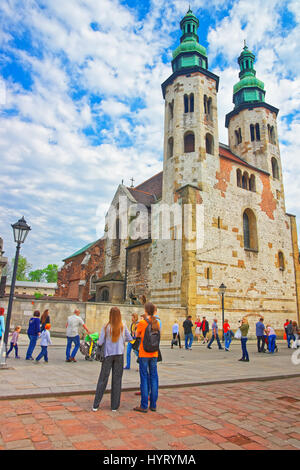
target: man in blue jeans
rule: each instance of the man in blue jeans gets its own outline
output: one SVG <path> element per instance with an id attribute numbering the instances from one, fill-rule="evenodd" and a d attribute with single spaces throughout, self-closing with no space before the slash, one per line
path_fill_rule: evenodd
<path id="1" fill-rule="evenodd" d="M 39 337 L 40 333 L 40 313 L 39 311 L 35 311 L 32 318 L 29 320 L 29 324 L 27 332 L 30 341 L 29 344 L 26 355 L 26 360 L 33 360 L 32 355 L 36 345 L 38 337 Z"/>
<path id="2" fill-rule="evenodd" d="M 218 344 L 219 349 L 222 350 L 223 348 L 220 341 L 218 334 L 218 330 L 217 319 L 214 319 L 212 326 L 212 337 L 207 347 L 209 349 L 211 349 L 211 344 L 213 343 L 214 339 L 216 339 Z"/>
<path id="3" fill-rule="evenodd" d="M 190 316 L 188 316 L 186 320 L 183 323 L 184 332 L 185 338 L 185 349 L 187 350 L 191 350 L 192 348 L 193 339 L 194 339 L 192 331 L 193 324 L 191 320 L 193 318 Z"/>
<path id="4" fill-rule="evenodd" d="M 66 334 L 67 336 L 66 361 L 67 362 L 77 362 L 75 359 L 76 354 L 80 346 L 80 338 L 78 330 L 80 325 L 84 328 L 89 335 L 90 333 L 80 315 L 80 311 L 76 308 L 73 315 L 69 316 L 67 322 L 66 326 L 67 330 Z M 73 342 L 74 346 L 72 353 L 71 352 L 71 348 Z"/>

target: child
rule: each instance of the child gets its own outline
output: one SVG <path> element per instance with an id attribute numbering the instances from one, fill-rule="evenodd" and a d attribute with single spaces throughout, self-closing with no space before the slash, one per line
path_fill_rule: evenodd
<path id="1" fill-rule="evenodd" d="M 20 357 L 18 354 L 18 345 L 17 343 L 19 335 L 21 330 L 21 326 L 16 326 L 13 333 L 8 334 L 12 337 L 10 345 L 10 349 L 7 352 L 6 356 L 7 358 L 14 347 L 15 350 L 15 357 L 16 359 L 20 359 Z"/>
<path id="2" fill-rule="evenodd" d="M 51 326 L 48 322 L 45 326 L 45 330 L 42 332 L 40 337 L 41 343 L 40 342 L 41 347 L 41 351 L 37 358 L 36 357 L 36 362 L 40 362 L 39 361 L 43 356 L 45 362 L 48 362 L 48 345 L 52 344 L 50 336 L 50 330 Z"/>

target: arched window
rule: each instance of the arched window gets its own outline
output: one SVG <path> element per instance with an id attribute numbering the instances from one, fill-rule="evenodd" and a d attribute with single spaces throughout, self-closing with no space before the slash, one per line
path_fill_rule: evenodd
<path id="1" fill-rule="evenodd" d="M 278 253 L 278 258 L 279 268 L 282 272 L 285 268 L 285 262 L 283 253 L 280 250 Z"/>
<path id="2" fill-rule="evenodd" d="M 168 159 L 172 157 L 173 155 L 173 137 L 170 137 L 168 140 L 167 153 L 167 157 Z"/>
<path id="3" fill-rule="evenodd" d="M 212 119 L 212 99 L 210 96 L 208 99 L 207 95 L 204 95 L 204 112 L 207 118 Z"/>
<path id="4" fill-rule="evenodd" d="M 258 242 L 257 231 L 256 218 L 252 210 L 250 209 L 246 209 L 243 214 L 243 227 L 244 243 L 244 247 L 245 249 L 249 249 L 257 251 L 258 249 Z"/>
<path id="5" fill-rule="evenodd" d="M 242 173 L 240 169 L 237 169 L 236 176 L 237 174 L 237 185 L 238 187 L 242 187 Z"/>
<path id="6" fill-rule="evenodd" d="M 96 290 L 96 286 L 95 282 L 97 281 L 97 276 L 95 273 L 92 277 L 91 275 L 90 282 L 90 292 L 95 292 Z"/>
<path id="7" fill-rule="evenodd" d="M 207 280 L 211 280 L 212 278 L 212 269 L 213 268 L 209 267 L 207 269 L 206 267 L 205 273 L 205 277 Z"/>
<path id="8" fill-rule="evenodd" d="M 249 176 L 247 172 L 244 172 L 243 176 L 242 177 L 242 187 L 243 189 L 247 189 L 248 191 L 249 187 Z"/>
<path id="9" fill-rule="evenodd" d="M 252 124 L 250 125 L 250 129 L 251 141 L 253 142 L 255 139 L 255 132 L 254 125 Z"/>
<path id="10" fill-rule="evenodd" d="M 206 144 L 206 153 L 211 154 L 215 153 L 214 152 L 214 140 L 212 135 L 208 133 L 207 132 L 205 140 Z"/>
<path id="11" fill-rule="evenodd" d="M 116 220 L 115 231 L 115 239 L 113 242 L 112 252 L 112 256 L 119 256 L 120 254 L 121 241 L 120 237 L 121 233 L 120 221 L 118 217 Z"/>
<path id="12" fill-rule="evenodd" d="M 103 302 L 108 302 L 109 300 L 109 289 L 107 288 L 103 288 L 100 293 L 100 301 Z"/>
<path id="13" fill-rule="evenodd" d="M 276 141 L 275 134 L 274 126 L 270 126 L 268 123 L 268 134 L 269 142 L 273 144 L 274 145 L 276 145 Z"/>
<path id="14" fill-rule="evenodd" d="M 174 100 L 171 100 L 173 101 L 168 104 L 169 112 L 169 122 L 173 119 L 174 111 Z"/>
<path id="15" fill-rule="evenodd" d="M 249 190 L 255 192 L 256 190 L 255 175 L 251 175 L 250 179 L 249 180 Z"/>
<path id="16" fill-rule="evenodd" d="M 190 105 L 189 110 L 190 112 L 194 112 L 194 94 L 192 94 L 194 93 L 190 94 L 189 99 L 189 103 Z"/>
<path id="17" fill-rule="evenodd" d="M 272 174 L 273 178 L 279 179 L 279 168 L 277 160 L 275 157 L 272 157 L 271 161 L 272 167 Z"/>
<path id="18" fill-rule="evenodd" d="M 189 132 L 185 134 L 184 139 L 184 153 L 188 153 L 196 151 L 195 150 L 195 137 L 193 132 Z"/>
<path id="19" fill-rule="evenodd" d="M 256 141 L 260 141 L 260 127 L 258 123 L 255 125 L 255 127 Z"/>
<path id="20" fill-rule="evenodd" d="M 188 113 L 189 111 L 189 100 L 188 95 L 185 94 L 184 97 L 184 113 Z"/>

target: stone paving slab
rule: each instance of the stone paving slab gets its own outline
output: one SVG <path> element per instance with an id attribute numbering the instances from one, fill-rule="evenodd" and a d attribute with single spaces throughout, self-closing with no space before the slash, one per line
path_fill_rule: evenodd
<path id="1" fill-rule="evenodd" d="M 218 350 L 217 345 L 213 343 L 212 350 L 208 350 L 205 345 L 194 343 L 192 351 L 175 348 L 171 350 L 169 344 L 164 342 L 161 347 L 163 362 L 158 364 L 160 387 L 175 387 L 227 382 L 243 381 L 287 377 L 300 375 L 300 365 L 294 365 L 291 360 L 293 350 L 287 348 L 286 342 L 278 341 L 279 352 L 273 355 L 257 353 L 255 341 L 248 341 L 248 348 L 251 362 L 245 363 L 237 361 L 241 356 L 241 349 L 240 342 L 236 340 L 232 342 L 230 352 Z M 48 348 L 49 358 L 48 365 L 42 361 L 37 364 L 31 361 L 24 361 L 28 343 L 28 339 L 22 334 L 19 345 L 21 360 L 16 360 L 13 356 L 7 359 L 8 369 L 0 370 L 0 399 L 19 397 L 28 397 L 90 393 L 95 391 L 101 365 L 96 361 L 90 362 L 85 360 L 83 355 L 79 351 L 76 357 L 78 363 L 65 363 L 65 351 L 66 341 L 62 338 L 52 338 L 53 345 Z M 122 384 L 123 390 L 137 390 L 139 386 L 138 364 L 132 354 L 132 369 L 124 371 Z M 35 358 L 39 352 L 41 347 L 37 346 L 34 353 Z M 108 390 L 111 386 L 109 381 Z"/>
<path id="2" fill-rule="evenodd" d="M 206 385 L 167 389 L 160 389 L 156 412 L 141 414 L 132 411 L 140 399 L 131 391 L 122 393 L 120 409 L 114 413 L 110 411 L 110 395 L 105 395 L 98 412 L 92 412 L 93 394 L 75 395 L 67 397 L 22 398 L 14 400 L 4 400 L 0 402 L 0 450 L 132 450 L 232 450 L 300 450 L 300 377 L 272 381 Z"/>

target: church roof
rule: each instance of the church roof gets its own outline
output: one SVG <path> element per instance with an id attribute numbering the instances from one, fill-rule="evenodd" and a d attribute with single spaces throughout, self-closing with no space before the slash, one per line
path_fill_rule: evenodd
<path id="1" fill-rule="evenodd" d="M 227 145 L 223 144 L 220 143 L 219 148 L 219 155 L 226 158 L 239 164 L 260 172 L 268 174 L 267 172 L 256 167 L 250 164 L 244 160 L 240 157 L 232 153 L 230 149 Z"/>
<path id="2" fill-rule="evenodd" d="M 163 173 L 162 171 L 153 176 L 139 185 L 135 187 L 129 187 L 127 188 L 138 203 L 145 204 L 143 205 L 149 206 L 157 200 L 161 198 L 162 194 L 162 187 Z"/>

